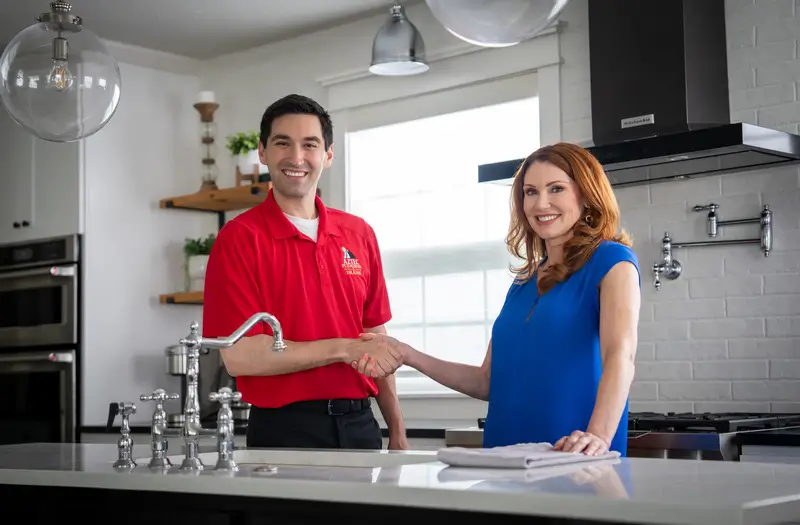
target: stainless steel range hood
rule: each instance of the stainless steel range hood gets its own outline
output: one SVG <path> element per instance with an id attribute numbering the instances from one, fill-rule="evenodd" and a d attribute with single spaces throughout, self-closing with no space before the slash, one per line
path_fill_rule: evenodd
<path id="1" fill-rule="evenodd" d="M 630 186 L 677 179 L 766 168 L 800 161 L 800 136 L 753 125 L 730 122 L 724 0 L 660 0 L 654 3 L 635 0 L 589 0 L 590 71 L 593 143 L 584 145 L 600 160 L 613 186 Z M 479 166 L 479 181 L 509 184 L 523 159 L 512 160 Z"/>

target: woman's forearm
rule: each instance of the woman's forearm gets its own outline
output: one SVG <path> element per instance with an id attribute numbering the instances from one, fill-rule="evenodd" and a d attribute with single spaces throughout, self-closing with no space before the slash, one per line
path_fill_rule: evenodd
<path id="1" fill-rule="evenodd" d="M 488 400 L 489 392 L 489 372 L 481 367 L 446 361 L 431 356 L 413 349 L 409 349 L 405 364 L 415 369 L 446 387 L 474 398 L 482 400 Z"/>
<path id="2" fill-rule="evenodd" d="M 599 437 L 610 443 L 617 432 L 619 423 L 627 401 L 631 384 L 633 379 L 635 366 L 633 360 L 621 353 L 615 356 L 609 356 L 604 364 L 602 373 L 598 388 L 595 406 L 588 427 L 586 431 Z"/>

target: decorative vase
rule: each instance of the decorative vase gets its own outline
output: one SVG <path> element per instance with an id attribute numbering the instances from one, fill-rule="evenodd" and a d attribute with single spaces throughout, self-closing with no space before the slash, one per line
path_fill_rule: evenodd
<path id="1" fill-rule="evenodd" d="M 195 255 L 188 257 L 187 270 L 189 291 L 203 291 L 204 287 L 205 275 L 209 257 L 209 255 Z"/>
<path id="2" fill-rule="evenodd" d="M 261 174 L 268 173 L 268 167 L 260 162 L 258 154 L 258 150 L 250 150 L 245 153 L 240 153 L 237 157 L 237 164 L 241 173 L 246 174 L 251 174 L 255 171 L 255 166 L 258 166 L 258 173 Z"/>

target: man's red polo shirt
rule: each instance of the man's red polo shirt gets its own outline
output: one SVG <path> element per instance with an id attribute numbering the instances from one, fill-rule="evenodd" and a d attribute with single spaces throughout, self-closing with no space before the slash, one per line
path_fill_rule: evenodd
<path id="1" fill-rule="evenodd" d="M 317 196 L 316 203 L 319 216 L 317 243 L 298 230 L 284 215 L 270 190 L 265 202 L 227 222 L 220 231 L 213 247 L 206 271 L 202 331 L 204 337 L 228 337 L 257 311 L 274 314 L 282 325 L 284 339 L 297 342 L 336 338 L 355 338 L 366 329 L 384 324 L 392 318 L 377 241 L 373 229 L 362 219 L 339 210 L 327 209 Z M 321 399 L 359 399 L 377 395 L 377 388 L 373 380 L 357 372 L 347 363 L 335 363 L 323 367 L 279 376 L 237 376 L 237 387 L 246 402 L 262 408 L 279 407 L 296 401 Z M 267 323 L 259 323 L 246 335 L 273 334 Z"/>

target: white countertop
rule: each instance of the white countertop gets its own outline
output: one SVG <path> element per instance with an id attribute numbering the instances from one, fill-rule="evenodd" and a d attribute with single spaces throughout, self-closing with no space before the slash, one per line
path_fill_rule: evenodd
<path id="1" fill-rule="evenodd" d="M 26 444 L 0 446 L 0 484 L 58 486 L 214 494 L 226 493 L 247 496 L 392 505 L 558 517 L 602 519 L 628 523 L 685 525 L 718 524 L 763 524 L 800 522 L 800 465 L 632 458 L 564 467 L 512 470 L 451 468 L 436 460 L 435 451 L 412 451 L 406 452 L 302 451 L 245 449 L 235 452 L 241 469 L 237 474 L 213 470 L 217 453 L 201 454 L 207 470 L 197 473 L 184 473 L 174 467 L 167 472 L 148 470 L 149 445 L 137 445 L 134 454 L 139 466 L 131 471 L 115 471 L 112 465 L 118 455 L 114 444 Z M 266 463 L 276 467 L 275 471 L 262 473 L 255 470 Z M 181 458 L 177 455 L 172 462 L 178 466 Z"/>

